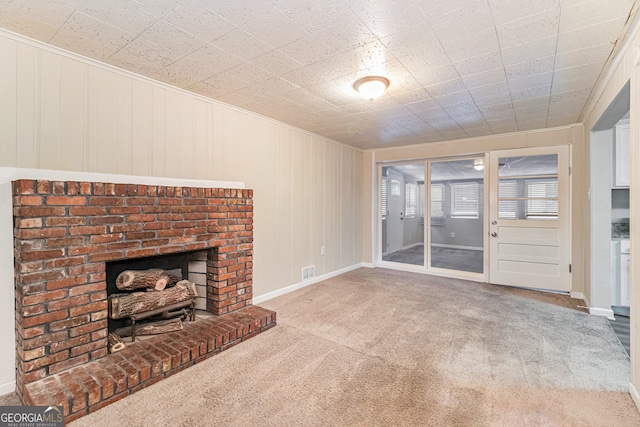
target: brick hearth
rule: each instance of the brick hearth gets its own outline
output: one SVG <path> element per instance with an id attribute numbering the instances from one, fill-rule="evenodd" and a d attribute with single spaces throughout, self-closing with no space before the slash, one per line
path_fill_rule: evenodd
<path id="1" fill-rule="evenodd" d="M 128 345 L 125 350 L 36 382 L 27 385 L 24 403 L 30 405 L 60 405 L 64 407 L 65 422 L 69 422 L 105 406 L 185 369 L 258 334 L 276 325 L 276 313 L 258 306 L 249 306 L 224 316 L 208 318 L 186 323 L 183 331 L 166 334 Z"/>
<path id="2" fill-rule="evenodd" d="M 24 401 L 36 402 L 43 384 L 55 384 L 72 377 L 83 384 L 70 384 L 65 393 L 70 403 L 65 406 L 73 414 L 102 405 L 108 399 L 102 387 L 98 403 L 90 381 L 101 384 L 102 376 L 85 370 L 99 362 L 111 366 L 120 356 L 107 354 L 107 305 L 106 262 L 191 251 L 207 251 L 206 310 L 219 316 L 221 321 L 239 310 L 244 313 L 252 301 L 253 211 L 252 190 L 179 187 L 126 184 L 21 180 L 13 182 L 15 276 L 16 280 L 16 324 L 17 392 Z M 131 369 L 120 366 L 129 373 L 137 371 L 139 385 L 127 381 L 126 386 L 118 388 L 116 395 L 135 391 L 138 386 L 158 379 L 160 374 L 172 373 L 221 348 L 207 345 L 203 352 L 175 358 L 157 374 L 143 380 L 145 369 L 135 364 Z M 227 340 L 230 345 L 253 333 L 250 329 Z M 78 389 L 87 392 L 84 407 L 75 399 Z M 176 349 L 169 351 L 170 344 L 156 345 L 174 358 Z M 170 343 L 184 344 L 171 334 Z M 254 324 L 255 319 L 248 317 L 242 320 Z M 272 325 L 259 323 L 259 330 Z M 235 317 L 228 317 L 231 324 L 239 320 Z M 134 344 L 142 348 L 150 344 Z M 163 359 L 154 349 L 153 354 Z M 84 370 L 73 370 L 80 365 Z M 260 318 L 268 316 L 261 311 Z"/>

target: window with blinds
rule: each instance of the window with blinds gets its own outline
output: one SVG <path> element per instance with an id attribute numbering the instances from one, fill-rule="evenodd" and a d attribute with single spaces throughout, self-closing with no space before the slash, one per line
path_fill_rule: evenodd
<path id="1" fill-rule="evenodd" d="M 387 177 L 382 177 L 381 196 L 381 216 L 383 220 L 387 218 L 388 210 L 388 182 Z"/>
<path id="2" fill-rule="evenodd" d="M 526 202 L 526 217 L 538 219 L 556 219 L 558 216 L 558 179 L 532 180 L 525 180 Z"/>
<path id="3" fill-rule="evenodd" d="M 418 185 L 418 211 L 420 218 L 424 219 L 424 184 L 422 183 Z"/>
<path id="4" fill-rule="evenodd" d="M 498 199 L 498 215 L 500 219 L 517 219 L 517 209 L 518 201 L 514 199 L 518 198 L 518 186 L 516 180 L 499 180 Z"/>
<path id="5" fill-rule="evenodd" d="M 461 217 L 476 218 L 479 216 L 478 209 L 478 183 L 459 183 L 450 185 L 451 193 L 451 217 Z"/>
<path id="6" fill-rule="evenodd" d="M 417 184 L 413 182 L 409 182 L 405 184 L 405 214 L 406 218 L 411 218 L 416 217 L 417 213 Z"/>
<path id="7" fill-rule="evenodd" d="M 430 209 L 432 218 L 444 218 L 444 184 L 431 184 L 431 196 Z"/>

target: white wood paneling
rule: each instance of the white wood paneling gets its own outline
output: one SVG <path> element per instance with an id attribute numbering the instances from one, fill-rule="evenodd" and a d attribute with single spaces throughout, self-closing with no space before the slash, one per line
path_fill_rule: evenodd
<path id="1" fill-rule="evenodd" d="M 354 199 L 359 200 L 355 205 L 353 216 L 354 220 L 352 234 L 355 243 L 354 250 L 354 259 L 359 260 L 363 260 L 363 248 L 366 244 L 365 241 L 371 238 L 370 230 L 364 230 L 362 218 L 364 212 L 368 210 L 364 203 L 364 199 L 363 195 L 367 192 L 371 179 L 363 179 L 363 166 L 366 158 L 369 159 L 369 156 L 359 155 L 354 155 L 354 173 L 355 177 L 353 184 L 353 189 Z M 366 239 L 364 237 L 364 232 L 368 235 Z M 362 235 L 362 239 L 358 237 Z"/>
<path id="2" fill-rule="evenodd" d="M 311 166 L 312 172 L 312 191 L 314 196 L 311 203 L 310 236 L 310 243 L 309 252 L 311 255 L 311 264 L 316 265 L 316 275 L 325 274 L 326 270 L 325 256 L 320 255 L 320 247 L 325 244 L 325 228 L 321 225 L 325 223 L 326 214 L 325 193 L 326 184 L 325 175 L 325 152 L 326 145 L 320 140 L 314 138 L 312 142 L 312 157 L 315 159 Z"/>
<path id="3" fill-rule="evenodd" d="M 151 171 L 151 175 L 156 176 L 165 176 L 165 164 L 164 166 L 166 133 L 165 129 L 166 91 L 158 87 L 153 87 L 152 92 L 152 143 L 152 154 L 151 158 L 152 162 Z"/>
<path id="4" fill-rule="evenodd" d="M 183 114 L 187 114 L 184 110 L 189 108 L 189 102 L 185 100 L 181 94 L 169 90 L 166 94 L 166 105 L 164 118 L 165 132 L 165 145 L 163 161 L 164 165 L 164 174 L 184 178 L 183 171 L 183 163 L 182 158 L 186 151 L 190 151 L 189 147 L 191 140 L 186 136 L 192 136 L 188 134 L 183 136 L 182 132 L 186 130 L 184 125 Z"/>
<path id="5" fill-rule="evenodd" d="M 0 119 L 2 124 L 0 127 L 0 161 L 4 165 L 8 165 L 16 162 L 16 156 L 17 148 L 16 144 L 10 142 L 16 140 L 17 134 L 16 124 L 17 116 L 17 96 L 16 92 L 17 76 L 17 43 L 11 40 L 0 38 L 0 50 L 3 54 L 0 63 Z M 7 141 L 10 143 L 3 143 Z"/>
<path id="6" fill-rule="evenodd" d="M 194 142 L 193 163 L 191 166 L 196 177 L 203 177 L 208 176 L 208 167 L 210 155 L 208 147 L 211 136 L 211 122 L 209 119 L 211 115 L 211 106 L 203 102 L 196 102 L 194 113 Z"/>
<path id="7" fill-rule="evenodd" d="M 340 246 L 341 250 L 340 259 L 341 263 L 339 267 L 344 268 L 354 264 L 354 243 L 351 231 L 355 228 L 353 203 L 354 199 L 353 185 L 355 177 L 352 171 L 355 171 L 353 159 L 353 151 L 345 147 L 341 147 L 341 166 L 340 177 L 341 201 L 341 209 Z"/>
<path id="8" fill-rule="evenodd" d="M 277 268 L 276 272 L 279 282 L 286 283 L 296 283 L 291 281 L 292 261 L 292 238 L 293 236 L 290 225 L 292 220 L 292 182 L 291 178 L 292 170 L 292 146 L 289 129 L 278 129 L 278 147 L 277 168 L 278 172 L 274 190 L 277 210 L 277 249 L 278 253 Z"/>
<path id="9" fill-rule="evenodd" d="M 41 111 L 40 132 L 41 141 L 45 139 L 48 143 L 40 145 L 39 156 L 40 157 L 39 166 L 46 169 L 58 169 L 59 165 L 61 128 L 61 102 L 60 93 L 61 69 L 60 69 L 63 58 L 50 52 L 41 52 L 40 77 L 40 107 Z"/>
<path id="10" fill-rule="evenodd" d="M 291 238 L 291 281 L 294 282 L 301 280 L 301 271 L 299 266 L 307 266 L 303 261 L 303 245 L 305 237 L 305 231 L 303 213 L 305 194 L 305 179 L 304 169 L 305 165 L 304 152 L 307 142 L 304 138 L 300 138 L 300 143 L 292 143 L 291 150 L 291 172 L 290 176 L 291 192 L 291 229 L 302 231 L 299 233 L 292 233 Z M 300 136 L 292 131 L 291 133 L 292 139 Z"/>
<path id="11" fill-rule="evenodd" d="M 38 87 L 39 80 L 38 76 L 39 68 L 39 52 L 35 47 L 22 44 L 17 44 L 18 56 L 23 59 L 17 64 L 17 88 L 16 95 L 22 101 L 18 104 L 16 122 L 16 148 L 17 154 L 16 165 L 20 167 L 38 167 L 39 160 L 38 153 L 40 109 L 39 104 L 40 95 Z"/>
<path id="12" fill-rule="evenodd" d="M 150 175 L 153 156 L 152 149 L 152 89 L 150 85 L 137 81 L 132 81 L 132 123 L 131 146 L 131 155 L 132 159 L 136 159 L 131 166 L 131 172 L 136 175 Z M 207 175 L 203 175 L 198 178 L 205 178 Z"/>
<path id="13" fill-rule="evenodd" d="M 361 262 L 360 196 L 362 188 L 362 152 L 257 115 L 77 56 L 13 35 L 0 34 L 0 89 L 0 165 L 160 177 L 241 181 L 254 190 L 254 295 L 259 296 L 300 282 L 302 266 L 316 265 L 316 275 L 328 274 Z M 321 245 L 326 245 L 326 256 L 319 255 Z"/>
<path id="14" fill-rule="evenodd" d="M 115 147 L 116 167 L 116 172 L 120 174 L 131 174 L 131 158 L 133 117 L 132 106 L 133 102 L 132 81 L 123 76 L 118 76 L 117 80 L 116 105 L 117 105 L 115 113 L 116 117 L 116 142 Z"/>
<path id="15" fill-rule="evenodd" d="M 95 73 L 90 73 L 90 109 L 90 116 L 88 125 L 91 129 L 89 145 L 93 153 L 89 160 L 89 167 L 85 169 L 92 172 L 113 173 L 118 173 L 117 156 L 118 138 L 118 118 L 117 114 L 118 108 L 118 76 L 103 69 L 95 69 Z M 48 141 L 42 137 L 41 146 L 48 145 Z"/>
<path id="16" fill-rule="evenodd" d="M 341 151 L 340 147 L 336 145 L 327 145 L 325 148 L 325 196 L 324 200 L 325 212 L 325 238 L 324 245 L 326 246 L 325 265 L 325 270 L 323 273 L 339 269 L 340 263 L 340 250 L 339 246 L 341 229 L 341 204 L 342 200 L 341 195 L 341 158 L 340 160 Z M 331 199 L 331 203 L 326 202 Z"/>
<path id="17" fill-rule="evenodd" d="M 78 62 L 68 61 L 62 61 L 60 65 L 60 76 L 66 76 L 60 79 L 60 116 L 58 120 L 62 124 L 59 129 L 60 134 L 58 168 L 67 170 L 83 164 L 84 156 L 85 123 L 84 118 L 86 107 L 85 87 L 86 71 L 86 65 Z"/>

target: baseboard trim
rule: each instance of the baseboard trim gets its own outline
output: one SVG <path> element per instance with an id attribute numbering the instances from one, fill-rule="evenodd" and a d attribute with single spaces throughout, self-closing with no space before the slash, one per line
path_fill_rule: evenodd
<path id="1" fill-rule="evenodd" d="M 360 264 L 363 266 L 361 267 L 368 268 L 375 268 L 374 264 L 372 263 L 364 262 Z"/>
<path id="2" fill-rule="evenodd" d="M 640 411 L 640 395 L 632 382 L 630 382 L 629 385 L 629 392 L 638 410 Z"/>
<path id="3" fill-rule="evenodd" d="M 592 315 L 604 316 L 612 320 L 615 320 L 613 310 L 609 309 L 598 308 L 590 307 L 588 312 Z"/>
<path id="4" fill-rule="evenodd" d="M 0 396 L 2 396 L 14 392 L 16 387 L 16 380 L 3 384 L 0 385 Z"/>
<path id="5" fill-rule="evenodd" d="M 456 245 L 442 244 L 432 243 L 431 246 L 432 247 L 446 248 L 453 249 L 473 250 L 480 251 L 485 250 L 481 247 L 464 246 Z"/>
<path id="6" fill-rule="evenodd" d="M 416 273 L 426 275 L 449 278 L 471 281 L 475 282 L 486 283 L 486 281 L 483 274 L 463 272 L 458 272 L 461 274 L 452 274 L 450 270 L 438 269 L 434 269 L 426 270 L 423 266 L 407 264 L 399 264 L 386 261 L 381 261 L 373 267 L 378 268 L 393 270 Z"/>
<path id="7" fill-rule="evenodd" d="M 570 297 L 574 299 L 579 299 L 585 301 L 585 298 L 583 293 L 579 292 L 570 292 Z"/>
<path id="8" fill-rule="evenodd" d="M 253 298 L 253 304 L 259 304 L 263 302 L 294 291 L 328 279 L 365 266 L 364 263 L 359 263 L 348 267 L 338 270 L 301 282 L 258 296 Z"/>
<path id="9" fill-rule="evenodd" d="M 419 246 L 424 246 L 424 243 L 418 242 L 417 243 L 411 244 L 402 248 L 402 250 L 405 250 L 413 248 Z"/>

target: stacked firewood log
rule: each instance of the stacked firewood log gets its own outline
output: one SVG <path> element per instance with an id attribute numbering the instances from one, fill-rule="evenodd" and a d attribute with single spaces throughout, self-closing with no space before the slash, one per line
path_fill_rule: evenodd
<path id="1" fill-rule="evenodd" d="M 132 292 L 114 294 L 109 297 L 109 315 L 111 319 L 133 318 L 142 319 L 149 317 L 149 322 L 137 324 L 135 335 L 154 335 L 183 329 L 182 319 L 187 317 L 187 307 L 191 305 L 197 297 L 195 284 L 186 280 L 182 280 L 182 270 L 178 268 L 170 270 L 157 269 L 141 270 L 125 270 L 116 277 L 116 286 L 119 290 Z M 132 327 L 123 327 L 109 334 L 108 340 L 110 352 L 115 352 L 126 348 L 122 337 L 132 336 Z"/>

